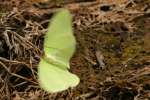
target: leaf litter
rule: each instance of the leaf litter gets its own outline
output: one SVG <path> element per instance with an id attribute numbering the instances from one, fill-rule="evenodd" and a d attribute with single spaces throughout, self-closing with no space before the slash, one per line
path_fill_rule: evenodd
<path id="1" fill-rule="evenodd" d="M 50 1 L 41 2 L 41 0 L 22 0 L 18 1 L 12 0 L 4 0 L 0 2 L 0 76 L 0 100 L 19 100 L 23 99 L 34 100 L 42 99 L 55 100 L 126 100 L 146 100 L 150 99 L 150 65 L 150 53 L 149 49 L 150 35 L 150 9 L 150 0 L 110 0 L 73 0 L 61 2 L 48 0 Z M 77 47 L 75 55 L 71 60 L 71 71 L 76 74 L 81 78 L 81 83 L 76 88 L 65 91 L 61 93 L 51 94 L 45 92 L 39 87 L 37 79 L 37 66 L 43 53 L 43 45 L 44 35 L 47 30 L 48 23 L 53 14 L 53 13 L 63 7 L 70 9 L 74 18 L 74 31 L 77 42 Z"/>

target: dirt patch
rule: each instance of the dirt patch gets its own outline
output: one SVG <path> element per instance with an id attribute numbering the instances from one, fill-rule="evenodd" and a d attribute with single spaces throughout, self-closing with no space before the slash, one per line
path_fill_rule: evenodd
<path id="1" fill-rule="evenodd" d="M 143 0 L 105 0 L 107 1 L 99 0 L 95 1 L 91 0 L 86 1 L 82 0 L 75 0 L 60 2 L 49 1 L 41 2 L 41 0 L 32 0 L 27 2 L 24 0 L 17 1 L 13 0 L 2 0 L 0 4 L 1 9 L 0 14 L 0 75 L 0 99 L 3 100 L 22 99 L 35 100 L 39 99 L 50 100 L 135 100 L 146 100 L 150 99 L 150 44 L 149 46 L 150 38 L 150 19 L 149 0 L 141 1 Z M 40 89 L 37 80 L 37 66 L 43 53 L 43 45 L 44 35 L 50 19 L 54 12 L 62 7 L 68 8 L 72 12 L 74 19 L 74 31 L 77 42 L 77 47 L 76 52 L 71 61 L 71 71 L 79 76 L 81 80 L 80 84 L 76 88 L 65 91 L 61 93 L 49 94 Z"/>

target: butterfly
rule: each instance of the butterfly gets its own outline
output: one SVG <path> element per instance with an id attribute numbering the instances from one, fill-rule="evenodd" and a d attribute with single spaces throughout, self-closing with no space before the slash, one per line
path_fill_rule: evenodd
<path id="1" fill-rule="evenodd" d="M 78 76 L 70 72 L 69 71 L 70 66 L 69 65 L 70 58 L 71 58 L 75 51 L 75 47 L 76 43 L 74 35 L 73 37 L 72 18 L 70 12 L 66 9 L 62 9 L 56 13 L 53 17 L 49 25 L 48 30 L 45 36 L 44 45 L 44 51 L 45 53 L 43 57 L 42 57 L 38 66 L 38 73 L 39 83 L 42 88 L 47 91 L 51 93 L 55 92 L 59 92 L 67 89 L 71 87 L 74 87 L 78 85 L 80 80 Z"/>

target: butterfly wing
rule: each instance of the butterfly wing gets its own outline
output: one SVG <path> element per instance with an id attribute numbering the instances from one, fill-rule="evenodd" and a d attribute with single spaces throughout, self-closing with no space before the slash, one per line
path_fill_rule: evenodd
<path id="1" fill-rule="evenodd" d="M 67 70 L 63 70 L 58 67 L 55 65 L 50 64 L 43 59 L 41 59 L 38 69 L 39 82 L 40 83 L 42 88 L 47 91 L 52 93 L 53 92 L 57 92 L 65 90 L 69 88 L 69 87 L 73 87 L 77 85 L 79 82 L 79 78 L 75 75 L 71 73 L 66 69 Z"/>
<path id="2" fill-rule="evenodd" d="M 42 88 L 48 91 L 49 92 L 56 92 L 64 90 L 70 87 L 72 87 L 76 86 L 79 82 L 79 78 L 75 75 L 71 73 L 68 71 L 69 65 L 69 61 L 75 50 L 75 40 L 73 35 L 73 31 L 71 23 L 72 21 L 71 16 L 68 10 L 64 10 L 63 8 L 63 10 L 57 13 L 53 18 L 48 29 L 48 31 L 45 36 L 44 45 L 44 50 L 45 54 L 43 58 L 41 60 L 39 64 L 38 71 L 39 82 Z"/>
<path id="3" fill-rule="evenodd" d="M 45 36 L 44 47 L 45 55 L 54 62 L 60 63 L 61 65 L 65 65 L 62 67 L 68 67 L 69 69 L 69 61 L 75 50 L 75 39 L 73 35 L 72 23 L 72 19 L 71 15 L 68 10 L 63 9 L 63 10 L 57 13 L 56 14 L 52 19 L 49 27 L 47 32 Z"/>

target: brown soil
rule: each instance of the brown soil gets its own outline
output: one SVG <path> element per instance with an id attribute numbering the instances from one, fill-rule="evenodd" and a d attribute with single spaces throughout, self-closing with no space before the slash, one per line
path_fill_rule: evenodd
<path id="1" fill-rule="evenodd" d="M 55 1 L 49 0 L 0 0 L 0 100 L 150 100 L 150 0 L 66 0 L 62 1 L 56 0 Z M 61 93 L 49 94 L 45 92 L 39 87 L 36 74 L 37 72 L 37 66 L 43 53 L 43 44 L 44 36 L 49 21 L 54 12 L 63 7 L 68 8 L 72 13 L 74 20 L 74 31 L 77 42 L 77 49 L 75 54 L 71 60 L 71 71 L 79 76 L 81 80 L 79 85 L 73 89 L 70 89 Z"/>

